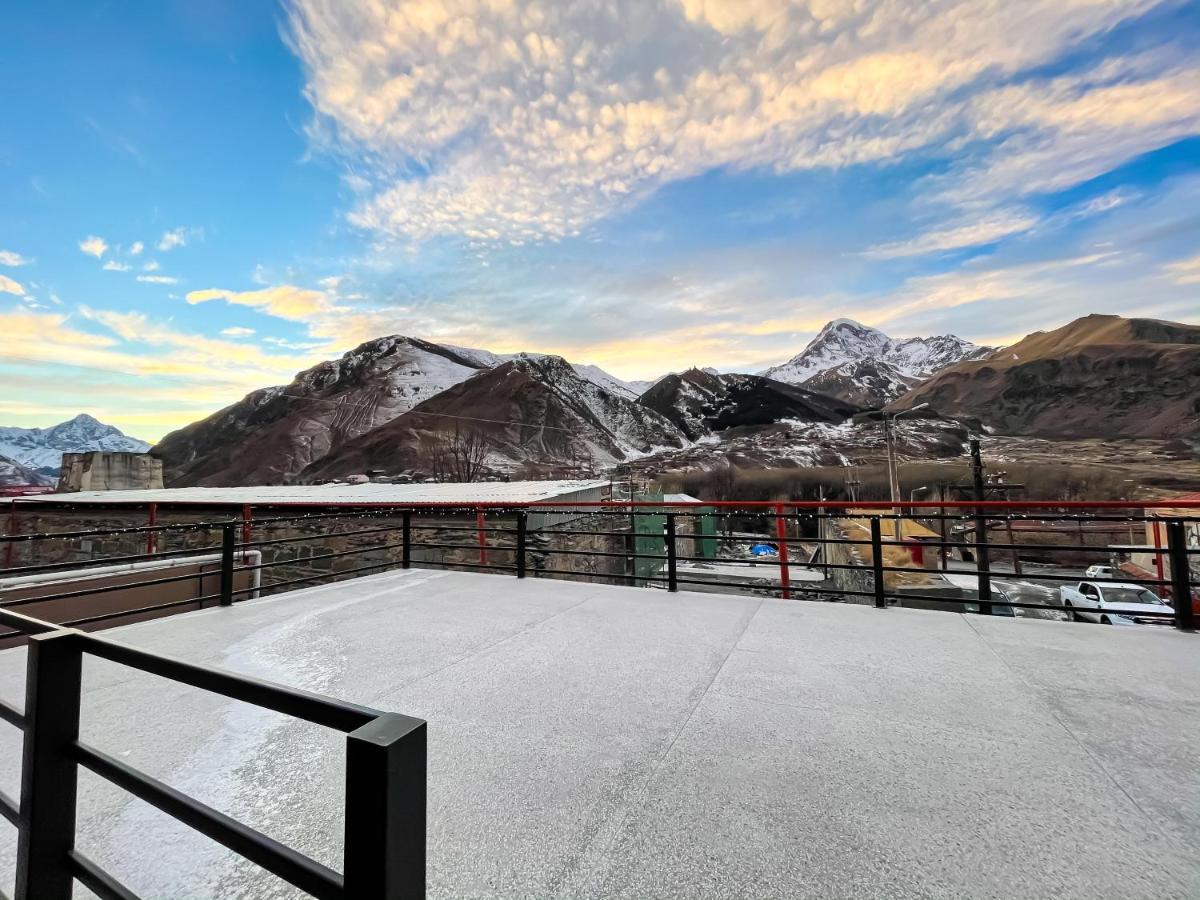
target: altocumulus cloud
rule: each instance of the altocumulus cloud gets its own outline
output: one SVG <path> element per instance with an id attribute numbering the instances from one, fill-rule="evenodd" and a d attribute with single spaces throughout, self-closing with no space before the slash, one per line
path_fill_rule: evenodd
<path id="1" fill-rule="evenodd" d="M 1164 55 L 1104 66 L 1086 77 L 1049 76 L 1035 71 L 1084 41 L 1160 5 L 1159 0 L 1025 0 L 1015 4 L 973 0 L 619 0 L 403 0 L 386 4 L 356 0 L 292 0 L 291 40 L 307 71 L 307 94 L 316 111 L 313 137 L 355 158 L 356 168 L 372 176 L 351 221 L 385 235 L 419 239 L 442 235 L 515 242 L 563 238 L 636 203 L 664 184 L 722 166 L 787 171 L 893 160 L 954 141 L 965 149 L 936 192 L 950 206 L 999 204 L 1006 190 L 1056 190 L 1195 129 L 1200 108 L 1200 74 L 1191 60 Z M 931 237 L 935 249 L 1026 227 L 1011 210 L 975 235 L 965 230 Z M 894 255 L 921 251 L 919 247 L 888 247 Z"/>

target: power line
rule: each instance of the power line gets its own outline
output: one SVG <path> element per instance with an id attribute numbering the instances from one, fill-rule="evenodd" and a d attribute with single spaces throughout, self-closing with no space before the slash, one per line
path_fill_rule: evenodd
<path id="1" fill-rule="evenodd" d="M 574 434 L 573 429 L 543 424 L 535 426 L 525 422 L 492 419 L 427 412 L 410 409 L 400 415 L 418 415 L 497 424 L 513 425 L 519 427 L 537 427 L 548 430 L 556 430 Z M 323 402 L 341 406 L 345 405 L 375 408 L 373 404 L 350 402 L 343 399 L 338 400 L 280 393 L 275 395 L 313 402 Z"/>

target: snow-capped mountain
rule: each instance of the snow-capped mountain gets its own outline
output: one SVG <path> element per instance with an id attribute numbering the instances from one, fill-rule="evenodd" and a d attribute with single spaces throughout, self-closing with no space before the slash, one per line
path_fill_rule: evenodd
<path id="1" fill-rule="evenodd" d="M 546 355 L 522 355 L 495 368 L 485 370 L 368 433 L 339 446 L 303 471 L 302 480 L 347 476 L 373 469 L 394 473 L 418 471 L 429 464 L 430 447 L 440 438 L 464 427 L 486 438 L 489 446 L 489 468 L 509 472 L 526 465 L 550 466 L 574 463 L 606 465 L 666 448 L 681 448 L 688 440 L 670 420 L 621 393 L 597 386 L 561 357 Z"/>
<path id="2" fill-rule="evenodd" d="M 144 452 L 150 448 L 149 443 L 126 435 L 113 426 L 102 423 L 90 415 L 80 414 L 69 420 L 48 428 L 0 427 L 0 454 L 28 468 L 57 473 L 63 452 L 107 451 L 112 452 Z"/>
<path id="3" fill-rule="evenodd" d="M 978 358 L 992 351 L 952 335 L 894 340 L 877 329 L 843 318 L 829 322 L 802 352 L 784 364 L 765 370 L 761 375 L 867 407 L 878 407 L 890 402 L 942 369 L 966 360 Z"/>
<path id="4" fill-rule="evenodd" d="M 261 389 L 211 416 L 166 436 L 154 451 L 164 459 L 164 476 L 169 485 L 275 484 L 288 482 L 336 449 L 404 415 L 408 411 L 477 375 L 515 362 L 559 359 L 541 354 L 495 354 L 490 351 L 439 344 L 406 336 L 394 335 L 369 341 L 340 357 L 299 373 L 290 385 Z M 582 383 L 633 402 L 638 392 L 597 366 L 571 365 L 572 372 Z"/>

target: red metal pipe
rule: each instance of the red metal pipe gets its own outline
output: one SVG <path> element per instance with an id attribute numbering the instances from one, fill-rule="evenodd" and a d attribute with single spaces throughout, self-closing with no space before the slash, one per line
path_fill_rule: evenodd
<path id="1" fill-rule="evenodd" d="M 477 507 L 476 518 L 478 543 L 480 548 L 479 559 L 481 565 L 487 565 L 488 561 L 487 545 L 487 541 L 485 529 L 484 514 L 482 508 Z"/>
<path id="2" fill-rule="evenodd" d="M 157 532 L 153 531 L 147 532 L 146 551 L 149 555 L 157 552 Z M 153 527 L 157 522 L 157 503 L 153 502 L 149 504 L 148 513 L 148 526 Z"/>
<path id="3" fill-rule="evenodd" d="M 786 503 L 777 503 L 776 508 L 776 531 L 780 571 L 780 577 L 783 599 L 790 599 L 790 589 L 789 566 L 786 524 L 784 517 L 786 508 Z"/>
<path id="4" fill-rule="evenodd" d="M 667 504 L 660 501 L 552 501 L 509 502 L 491 501 L 472 502 L 332 501 L 309 502 L 298 501 L 276 501 L 256 504 L 269 508 L 382 509 L 429 508 L 433 509 L 462 508 L 480 509 L 577 508 L 699 508 L 774 509 L 780 505 L 780 501 L 680 501 Z M 1162 508 L 1200 510 L 1200 501 L 1162 499 L 1153 501 L 989 501 L 961 500 L 900 502 L 882 501 L 783 501 L 782 506 L 796 510 L 939 509 L 943 507 L 956 508 L 1008 510 L 1140 510 Z M 198 501 L 159 501 L 161 505 L 187 507 L 228 507 L 226 503 Z M 146 505 L 144 500 L 114 500 L 99 504 L 86 504 L 87 508 Z M 83 506 L 65 501 L 28 501 L 50 506 Z"/>

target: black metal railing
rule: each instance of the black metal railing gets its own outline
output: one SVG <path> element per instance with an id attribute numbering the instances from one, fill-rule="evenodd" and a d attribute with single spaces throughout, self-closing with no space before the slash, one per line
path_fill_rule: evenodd
<path id="1" fill-rule="evenodd" d="M 24 712 L 0 701 L 0 719 L 24 731 L 20 799 L 0 795 L 0 814 L 19 829 L 15 900 L 69 900 L 76 880 L 104 900 L 130 900 L 137 896 L 75 847 L 77 780 L 80 765 L 315 898 L 423 898 L 425 888 L 426 722 L 415 718 L 381 711 L 148 652 L 70 628 L 65 628 L 1 608 L 0 623 L 29 636 Z M 333 870 L 80 740 L 79 735 L 83 656 L 90 655 L 347 734 L 343 873 Z"/>
<path id="2" fill-rule="evenodd" d="M 249 596 L 398 568 L 430 566 L 527 576 L 596 579 L 676 590 L 692 587 L 771 594 L 786 598 L 864 602 L 878 606 L 915 605 L 992 614 L 1026 610 L 1054 611 L 1070 617 L 1091 615 L 1091 609 L 1065 603 L 1055 587 L 1085 580 L 1081 564 L 1059 564 L 1060 571 L 1028 571 L 1032 557 L 1083 557 L 1106 563 L 1114 553 L 1137 551 L 1151 558 L 1150 571 L 1119 576 L 1123 583 L 1146 587 L 1173 606 L 1139 612 L 1138 619 L 1172 622 L 1185 631 L 1194 628 L 1193 598 L 1200 583 L 1200 552 L 1193 541 L 1200 530 L 1200 514 L 1165 518 L 1147 511 L 1144 504 L 957 502 L 940 503 L 714 503 L 698 505 L 661 503 L 385 505 L 275 511 L 271 516 L 156 526 L 164 538 L 189 531 L 221 536 L 219 544 L 204 540 L 203 551 L 220 551 L 220 590 L 177 601 L 70 619 L 62 625 L 88 628 L 215 603 L 230 605 Z M 187 557 L 185 548 L 80 561 L 23 564 L 0 574 L 28 576 L 102 564 Z M 8 538 L 30 546 L 39 541 L 74 541 L 98 535 L 144 537 L 148 526 L 19 534 Z M 1149 529 L 1163 535 L 1160 544 L 1085 543 L 1084 528 Z M 128 585 L 91 588 L 74 585 L 68 591 L 0 601 L 0 609 L 128 589 Z M 1053 592 L 1058 602 L 1015 596 L 995 584 L 1008 581 Z M 1081 540 L 1014 540 L 1031 529 L 1057 529 L 1060 535 L 1078 527 Z M 748 575 L 739 583 L 709 574 L 713 565 L 742 566 Z M 755 540 L 772 545 L 773 555 L 750 559 L 737 548 Z M 195 575 L 145 577 L 139 586 L 166 585 Z M 236 577 L 250 572 L 259 580 L 250 587 L 237 588 Z M 933 566 L 903 556 L 917 552 L 938 558 Z M 954 574 L 957 593 L 935 578 Z M 533 515 L 559 524 L 531 528 Z M 705 544 L 722 547 L 719 554 L 699 552 Z M 919 539 L 909 535 L 913 523 L 921 524 Z M 303 555 L 288 554 L 288 546 L 304 548 Z M 973 592 L 960 586 L 964 578 L 974 582 Z M 701 533 L 703 520 L 719 525 Z M 259 563 L 249 564 L 249 553 L 259 553 Z M 1011 570 L 1002 569 L 1004 556 L 1011 557 Z"/>

